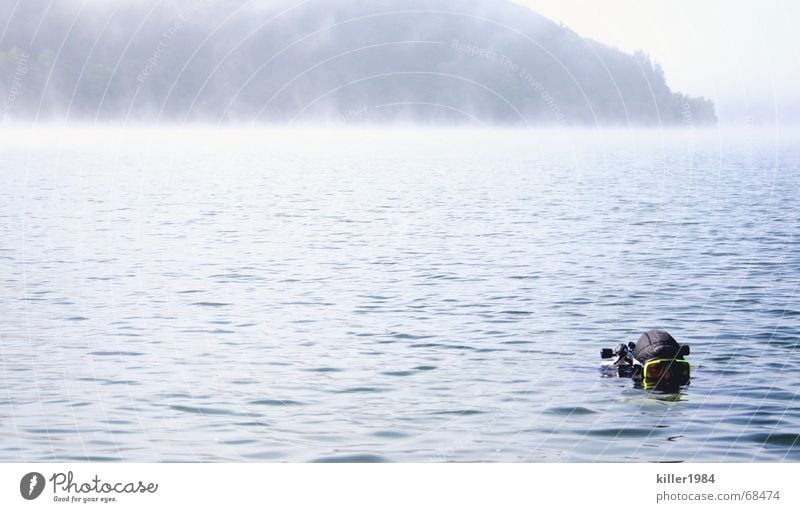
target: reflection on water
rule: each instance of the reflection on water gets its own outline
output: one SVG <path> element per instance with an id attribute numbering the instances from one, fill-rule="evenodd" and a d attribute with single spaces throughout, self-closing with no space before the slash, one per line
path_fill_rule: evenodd
<path id="1" fill-rule="evenodd" d="M 732 461 L 800 460 L 799 356 L 800 314 L 796 296 L 800 273 L 797 143 L 717 134 L 617 133 L 612 135 L 464 131 L 386 132 L 117 130 L 74 131 L 51 137 L 16 132 L 0 142 L 0 305 L 0 460 L 205 461 Z M 636 339 L 643 330 L 663 327 L 692 347 L 692 384 L 675 395 L 635 390 L 630 380 L 600 378 L 599 348 Z"/>

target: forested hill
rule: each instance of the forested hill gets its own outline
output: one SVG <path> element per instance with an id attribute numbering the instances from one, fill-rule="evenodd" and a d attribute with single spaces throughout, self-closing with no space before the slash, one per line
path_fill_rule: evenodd
<path id="1" fill-rule="evenodd" d="M 713 104 L 704 98 L 692 98 L 668 88 L 662 69 L 643 53 L 632 55 L 588 39 L 517 4 L 502 0 L 305 0 L 254 1 L 236 0 L 23 0 L 0 0 L 0 85 L 3 103 L 0 118 L 31 119 L 127 120 L 304 122 L 308 121 L 359 122 L 412 121 L 441 123 L 604 125 L 688 125 L 717 122 Z"/>

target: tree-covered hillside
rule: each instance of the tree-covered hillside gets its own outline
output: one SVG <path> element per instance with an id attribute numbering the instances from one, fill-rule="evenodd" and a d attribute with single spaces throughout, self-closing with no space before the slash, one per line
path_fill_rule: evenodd
<path id="1" fill-rule="evenodd" d="M 10 119 L 65 117 L 72 119 L 299 122 L 321 120 L 355 123 L 400 120 L 429 122 L 507 124 L 620 124 L 667 125 L 717 122 L 712 102 L 671 91 L 660 68 L 643 53 L 631 55 L 586 38 L 517 4 L 503 0 L 298 0 L 262 1 L 228 0 L 93 0 L 86 2 L 63 0 L 0 0 L 0 20 L 8 20 L 0 44 L 0 92 L 4 101 L 1 116 Z"/>

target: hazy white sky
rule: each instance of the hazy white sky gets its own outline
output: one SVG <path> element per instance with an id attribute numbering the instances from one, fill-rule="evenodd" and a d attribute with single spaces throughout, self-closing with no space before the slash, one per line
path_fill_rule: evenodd
<path id="1" fill-rule="evenodd" d="M 761 114 L 777 108 L 795 117 L 800 111 L 800 1 L 790 0 L 516 0 L 545 16 L 565 24 L 580 34 L 630 52 L 642 48 L 663 66 L 669 84 L 673 89 L 693 95 L 705 96 L 714 99 L 721 114 L 736 117 L 750 113 Z"/>

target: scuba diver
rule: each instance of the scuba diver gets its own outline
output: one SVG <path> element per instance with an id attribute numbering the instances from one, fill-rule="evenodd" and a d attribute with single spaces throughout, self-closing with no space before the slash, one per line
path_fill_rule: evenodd
<path id="1" fill-rule="evenodd" d="M 605 348 L 601 350 L 601 358 L 606 359 L 617 357 L 612 364 L 603 367 L 603 376 L 628 377 L 634 380 L 635 386 L 650 389 L 665 391 L 676 391 L 682 386 L 688 384 L 690 379 L 690 364 L 683 358 L 691 353 L 688 345 L 681 345 L 668 333 L 664 331 L 649 331 L 641 335 L 636 343 L 631 342 L 627 345 L 621 344 L 614 349 Z"/>

